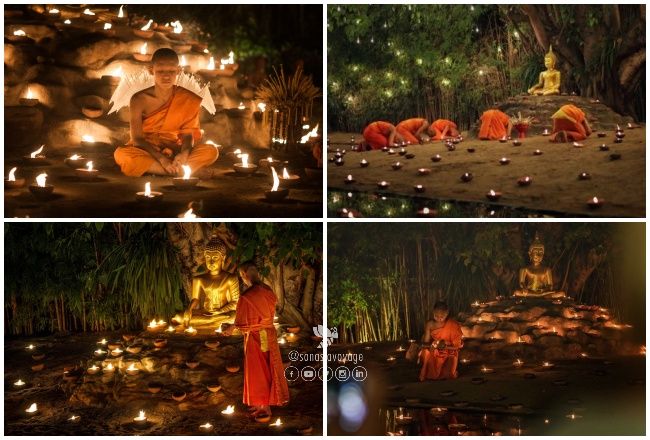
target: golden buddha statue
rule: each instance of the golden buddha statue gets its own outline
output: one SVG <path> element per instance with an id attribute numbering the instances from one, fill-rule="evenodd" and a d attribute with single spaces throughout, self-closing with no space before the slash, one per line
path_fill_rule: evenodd
<path id="1" fill-rule="evenodd" d="M 211 236 L 204 249 L 205 263 L 208 272 L 193 278 L 191 302 L 182 319 L 184 327 L 192 326 L 198 330 L 202 327 L 210 327 L 215 329 L 223 323 L 233 323 L 239 298 L 239 280 L 237 276 L 222 269 L 226 254 L 226 243 L 215 234 Z M 178 314 L 173 320 L 180 321 Z"/>
<path id="2" fill-rule="evenodd" d="M 553 277 L 551 268 L 542 265 L 545 251 L 545 247 L 536 233 L 533 243 L 529 247 L 528 254 L 531 262 L 530 266 L 520 269 L 519 274 L 519 285 L 520 289 L 514 292 L 514 296 L 544 297 L 549 298 L 560 298 L 565 296 L 564 292 L 553 290 Z"/>
<path id="3" fill-rule="evenodd" d="M 557 58 L 552 50 L 552 46 L 550 46 L 549 51 L 545 56 L 544 63 L 547 69 L 539 74 L 539 83 L 528 89 L 528 93 L 532 95 L 555 95 L 560 94 L 561 73 L 555 69 Z"/>

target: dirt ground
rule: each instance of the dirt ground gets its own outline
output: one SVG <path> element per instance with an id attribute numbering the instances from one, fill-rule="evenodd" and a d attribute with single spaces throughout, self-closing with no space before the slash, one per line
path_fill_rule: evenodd
<path id="1" fill-rule="evenodd" d="M 472 431 L 485 433 L 485 426 L 481 425 L 482 419 L 501 424 L 515 423 L 515 435 L 644 435 L 645 429 L 645 356 L 635 356 L 608 358 L 590 358 L 571 361 L 554 361 L 553 368 L 546 370 L 539 365 L 525 364 L 520 368 L 515 368 L 511 361 L 484 364 L 480 362 L 459 365 L 459 377 L 455 380 L 418 382 L 419 366 L 404 359 L 404 352 L 396 352 L 399 342 L 332 346 L 329 351 L 340 353 L 359 353 L 363 355 L 362 365 L 368 370 L 368 378 L 362 384 L 368 404 L 368 421 L 359 433 L 381 435 L 386 435 L 386 420 L 379 420 L 375 417 L 387 408 L 406 408 L 413 413 L 419 412 L 429 413 L 432 408 L 440 407 L 456 414 L 455 418 L 468 425 L 468 433 Z M 328 383 L 330 398 L 339 384 L 332 381 Z M 336 421 L 329 419 L 329 433 L 337 432 Z M 493 368 L 493 373 L 481 373 L 482 366 Z M 473 383 L 478 378 L 485 379 L 483 383 Z M 571 414 L 577 414 L 576 419 L 566 418 Z M 388 361 L 388 356 L 394 356 L 396 361 Z M 491 431 L 504 431 L 502 426 Z M 404 340 L 402 348 L 409 344 Z"/>
<path id="2" fill-rule="evenodd" d="M 269 170 L 260 170 L 252 176 L 243 176 L 235 173 L 232 166 L 236 161 L 229 148 L 222 150 L 219 158 L 213 166 L 215 173 L 212 179 L 199 182 L 196 188 L 183 191 L 175 189 L 169 177 L 147 176 L 136 178 L 123 176 L 112 157 L 113 148 L 109 146 L 93 152 L 76 151 L 93 160 L 95 168 L 100 170 L 100 177 L 94 181 L 82 181 L 77 178 L 73 169 L 64 164 L 64 156 L 49 158 L 48 166 L 28 166 L 19 158 L 5 158 L 5 178 L 12 166 L 18 166 L 16 177 L 26 179 L 25 187 L 18 189 L 5 189 L 5 217 L 76 218 L 147 218 L 174 218 L 187 211 L 190 201 L 203 208 L 193 211 L 201 217 L 226 217 L 230 218 L 263 217 L 298 217 L 305 218 L 322 216 L 322 177 L 308 178 L 303 168 L 288 170 L 301 176 L 301 180 L 295 187 L 291 187 L 287 198 L 279 202 L 268 202 L 263 192 L 270 190 L 273 182 Z M 48 200 L 39 201 L 29 191 L 28 187 L 42 171 L 48 174 L 47 183 L 55 186 L 54 193 Z M 135 193 L 144 191 L 144 184 L 151 181 L 152 191 L 161 191 L 165 194 L 160 202 L 143 204 L 136 201 Z M 255 163 L 269 155 L 268 150 L 255 150 L 248 148 Z M 283 159 L 280 154 L 273 153 L 274 159 Z"/>
<path id="3" fill-rule="evenodd" d="M 614 131 L 607 131 L 605 138 L 599 138 L 594 134 L 582 143 L 584 147 L 578 148 L 569 143 L 560 144 L 550 143 L 547 137 L 537 135 L 524 139 L 522 146 L 513 146 L 512 142 L 482 141 L 470 138 L 464 132 L 465 140 L 456 145 L 456 151 L 448 151 L 442 142 L 407 147 L 407 151 L 416 155 L 411 160 L 397 154 L 390 155 L 381 151 L 373 151 L 360 153 L 350 152 L 350 136 L 361 142 L 362 136 L 357 133 L 329 133 L 330 144 L 328 159 L 334 156 L 336 149 L 347 149 L 343 165 L 337 166 L 328 160 L 328 189 L 377 193 L 377 182 L 388 181 L 391 187 L 381 193 L 431 199 L 481 203 L 551 212 L 560 215 L 617 217 L 645 217 L 645 127 L 625 130 L 625 139 L 619 144 L 614 143 Z M 605 201 L 603 206 L 592 210 L 586 203 L 595 196 Z M 497 202 L 490 202 L 485 196 L 491 189 L 503 195 Z M 532 177 L 532 185 L 524 187 L 518 186 L 517 181 L 522 176 Z M 473 179 L 465 184 L 460 178 L 463 173 L 472 173 Z M 425 193 L 416 194 L 413 187 L 419 183 L 425 187 Z M 430 168 L 431 174 L 419 177 L 418 168 Z M 394 171 L 391 166 L 396 161 L 404 165 L 400 170 Z M 591 175 L 589 180 L 579 180 L 578 175 L 583 172 Z M 367 168 L 361 168 L 359 163 L 362 158 L 370 163 Z M 510 159 L 509 165 L 500 165 L 499 160 L 504 157 Z M 608 144 L 610 151 L 599 151 L 600 144 Z M 356 183 L 348 184 L 343 182 L 351 174 Z M 610 160 L 611 153 L 621 154 L 620 160 Z M 430 160 L 437 153 L 443 158 L 435 163 Z M 537 149 L 542 151 L 542 155 L 532 154 Z M 468 152 L 468 148 L 475 148 L 475 153 Z"/>
<path id="4" fill-rule="evenodd" d="M 273 422 L 279 417 L 284 425 L 277 427 L 248 418 L 245 406 L 242 402 L 243 368 L 238 372 L 229 374 L 224 367 L 224 359 L 242 364 L 242 337 L 219 338 L 222 344 L 213 352 L 204 346 L 205 337 L 180 335 L 168 336 L 168 347 L 159 350 L 144 348 L 139 355 L 130 355 L 129 361 L 155 362 L 155 372 L 141 372 L 135 378 L 119 372 L 107 380 L 100 371 L 97 375 L 84 374 L 76 381 L 66 381 L 63 369 L 99 363 L 93 356 L 99 339 L 120 340 L 120 334 L 100 334 L 80 336 L 70 335 L 5 341 L 5 393 L 4 397 L 5 417 L 4 429 L 6 435 L 302 435 L 306 435 L 310 427 L 312 436 L 322 434 L 322 382 L 317 378 L 313 381 L 297 380 L 289 383 L 290 401 L 286 407 L 273 407 Z M 37 363 L 31 359 L 31 353 L 44 353 L 45 370 L 33 372 L 30 367 Z M 149 422 L 143 427 L 136 426 L 132 420 L 144 409 Z M 187 368 L 184 361 L 189 355 L 202 361 L 196 369 Z M 148 391 L 148 384 L 153 381 L 161 382 L 162 390 L 156 395 Z M 179 390 L 186 391 L 187 397 L 182 403 L 172 399 L 172 393 Z M 314 343 L 305 337 L 306 342 L 296 346 L 301 350 L 312 351 Z M 222 415 L 221 410 L 229 404 L 235 405 L 235 414 L 228 416 Z M 33 403 L 37 403 L 39 412 L 30 416 L 24 412 Z M 217 393 L 210 392 L 205 385 L 219 383 L 222 388 Z M 214 426 L 212 431 L 202 431 L 199 426 L 208 422 Z M 18 390 L 13 384 L 19 377 L 27 384 Z M 35 344 L 33 352 L 26 349 L 28 344 Z M 68 420 L 73 415 L 81 417 L 75 421 Z M 300 363 L 291 363 L 300 369 Z"/>

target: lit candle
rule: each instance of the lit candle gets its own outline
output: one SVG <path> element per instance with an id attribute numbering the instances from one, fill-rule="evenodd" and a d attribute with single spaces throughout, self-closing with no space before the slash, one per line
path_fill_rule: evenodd
<path id="1" fill-rule="evenodd" d="M 123 349 L 122 351 L 119 347 L 114 349 L 111 352 L 112 355 L 117 357 L 123 353 Z"/>
<path id="2" fill-rule="evenodd" d="M 350 184 L 355 182 L 355 181 L 352 175 L 350 174 L 346 176 L 345 182 L 346 184 Z"/>
<path id="3" fill-rule="evenodd" d="M 211 56 L 208 64 L 207 69 L 208 70 L 214 71 L 215 69 L 215 63 L 214 58 L 215 57 Z"/>
<path id="4" fill-rule="evenodd" d="M 364 168 L 369 166 L 369 163 L 365 158 L 360 161 L 360 165 L 363 169 Z"/>
<path id="5" fill-rule="evenodd" d="M 221 414 L 228 415 L 232 415 L 234 412 L 234 405 L 228 405 L 227 408 L 221 411 Z"/>
<path id="6" fill-rule="evenodd" d="M 472 180 L 473 179 L 473 175 L 470 173 L 467 172 L 462 175 L 461 176 L 461 181 L 465 182 L 466 183 Z"/>
<path id="7" fill-rule="evenodd" d="M 33 161 L 41 161 L 45 159 L 45 155 L 41 154 L 44 148 L 44 143 L 41 147 L 29 154 L 29 159 Z"/>
<path id="8" fill-rule="evenodd" d="M 128 375 L 134 375 L 138 373 L 139 371 L 139 369 L 135 366 L 134 362 L 133 364 L 132 362 L 126 370 Z"/>
<path id="9" fill-rule="evenodd" d="M 513 365 L 517 368 L 521 367 L 522 365 L 523 367 L 523 361 L 522 361 L 519 359 L 517 359 L 517 360 L 513 362 Z"/>
<path id="10" fill-rule="evenodd" d="M 93 168 L 93 162 L 89 160 L 86 164 L 86 168 L 77 168 L 75 171 L 78 177 L 83 178 L 81 179 L 91 180 L 95 179 L 98 175 L 98 170 Z"/>
<path id="11" fill-rule="evenodd" d="M 390 183 L 386 181 L 381 181 L 376 185 L 381 189 L 387 189 L 390 185 Z"/>
<path id="12" fill-rule="evenodd" d="M 536 149 L 533 154 L 537 156 L 541 155 L 544 153 L 541 150 L 537 149 Z"/>
<path id="13" fill-rule="evenodd" d="M 510 163 L 510 159 L 506 158 L 507 157 L 502 157 L 499 161 L 500 164 L 502 165 L 506 165 Z"/>
<path id="14" fill-rule="evenodd" d="M 124 5 L 120 6 L 118 13 L 118 18 L 125 18 L 124 11 L 123 12 Z"/>
<path id="15" fill-rule="evenodd" d="M 555 365 L 547 361 L 545 361 L 542 365 L 543 368 L 548 369 L 554 368 L 552 367 Z"/>
<path id="16" fill-rule="evenodd" d="M 20 379 L 18 381 L 14 382 L 14 384 L 13 385 L 17 387 L 21 387 L 25 385 L 25 382 Z"/>
<path id="17" fill-rule="evenodd" d="M 441 161 L 442 157 L 438 154 L 437 154 L 432 157 L 431 156 L 431 161 L 436 162 L 437 162 Z"/>
<path id="18" fill-rule="evenodd" d="M 151 190 L 151 185 L 150 181 L 145 183 L 145 188 L 144 192 L 136 192 L 136 199 L 143 201 L 147 201 L 158 200 L 162 198 L 163 193 L 161 192 Z"/>
<path id="19" fill-rule="evenodd" d="M 70 25 L 71 24 L 71 20 L 70 19 L 66 19 L 63 23 L 67 25 Z"/>
<path id="20" fill-rule="evenodd" d="M 272 426 L 277 427 L 282 426 L 282 423 L 280 418 L 277 418 L 275 422 L 272 423 L 268 426 Z"/>
<path id="21" fill-rule="evenodd" d="M 53 14 L 53 15 L 61 13 L 59 12 L 61 11 L 55 8 L 51 8 L 53 9 L 49 9 L 48 12 L 49 14 Z"/>
<path id="22" fill-rule="evenodd" d="M 431 170 L 427 168 L 419 168 L 417 172 L 419 176 L 425 176 L 430 174 L 431 172 Z"/>
<path id="23" fill-rule="evenodd" d="M 7 179 L 5 179 L 5 187 L 8 188 L 18 188 L 23 186 L 25 182 L 25 178 L 16 179 L 15 175 L 17 168 L 18 167 L 13 167 L 10 171 L 8 175 Z"/>
<path id="24" fill-rule="evenodd" d="M 543 136 L 547 136 L 551 134 L 550 133 L 548 129 L 544 129 L 543 133 L 542 134 Z"/>
<path id="25" fill-rule="evenodd" d="M 81 416 L 73 415 L 67 420 L 75 422 L 79 420 Z"/>
<path id="26" fill-rule="evenodd" d="M 604 203 L 604 199 L 596 197 L 593 197 L 593 198 L 587 201 L 588 206 L 593 209 L 601 207 Z"/>
<path id="27" fill-rule="evenodd" d="M 245 110 L 246 108 L 246 106 L 242 103 L 244 102 L 240 102 L 240 103 L 238 107 L 239 110 Z"/>
<path id="28" fill-rule="evenodd" d="M 47 173 L 40 173 L 36 178 L 36 185 L 32 184 L 29 188 L 32 193 L 38 198 L 45 198 L 52 194 L 54 188 L 53 185 L 46 184 Z"/>
<path id="29" fill-rule="evenodd" d="M 491 189 L 486 195 L 487 198 L 492 201 L 498 201 L 502 194 L 499 192 L 495 192 L 495 191 Z"/>
<path id="30" fill-rule="evenodd" d="M 414 186 L 414 191 L 418 193 L 423 193 L 425 191 L 425 187 L 423 185 L 419 184 Z"/>
<path id="31" fill-rule="evenodd" d="M 417 214 L 419 218 L 420 217 L 435 217 L 437 213 L 438 212 L 427 207 L 423 207 L 422 209 L 418 210 Z"/>
<path id="32" fill-rule="evenodd" d="M 197 333 L 197 332 L 198 331 L 191 326 L 186 329 L 185 328 L 185 332 L 191 335 L 193 335 Z"/>
<path id="33" fill-rule="evenodd" d="M 14 37 L 15 36 L 22 37 L 26 36 L 26 34 L 24 30 L 20 29 L 13 32 Z"/>
<path id="34" fill-rule="evenodd" d="M 147 418 L 144 410 L 140 410 L 138 416 L 133 418 L 133 421 L 138 424 L 144 424 L 147 422 Z"/>
<path id="35" fill-rule="evenodd" d="M 36 403 L 32 403 L 29 408 L 25 410 L 26 413 L 31 414 L 36 413 L 38 409 L 37 405 Z"/>
<path id="36" fill-rule="evenodd" d="M 107 344 L 107 341 L 104 337 L 102 340 L 98 341 L 98 344 L 105 345 Z"/>
<path id="37" fill-rule="evenodd" d="M 96 365 L 91 366 L 93 367 L 88 368 L 88 370 L 87 370 L 89 374 L 94 374 L 98 372 L 100 368 Z"/>
<path id="38" fill-rule="evenodd" d="M 462 364 L 466 364 L 470 363 L 470 360 L 466 358 L 462 358 L 461 361 Z"/>
<path id="39" fill-rule="evenodd" d="M 200 429 L 206 431 L 211 431 L 213 427 L 213 425 L 208 422 L 206 422 L 206 423 L 199 426 Z"/>
<path id="40" fill-rule="evenodd" d="M 272 187 L 270 191 L 265 191 L 266 198 L 270 201 L 279 201 L 285 198 L 288 194 L 288 189 L 284 189 L 278 190 L 280 181 L 277 173 L 274 167 L 271 167 L 272 174 L 273 178 L 273 183 Z"/>
<path id="41" fill-rule="evenodd" d="M 491 373 L 495 371 L 491 368 L 484 366 L 482 366 L 481 371 L 481 372 L 486 373 Z"/>
<path id="42" fill-rule="evenodd" d="M 87 7 L 83 12 L 84 15 L 91 16 L 95 16 L 96 14 L 89 9 Z"/>
<path id="43" fill-rule="evenodd" d="M 28 85 L 27 91 L 24 97 L 20 99 L 20 104 L 24 106 L 29 106 L 31 107 L 37 105 L 39 102 L 39 100 L 32 91 L 30 87 Z"/>
<path id="44" fill-rule="evenodd" d="M 574 420 L 582 418 L 582 416 L 578 414 L 572 413 L 571 414 L 567 414 L 566 417 L 567 418 L 573 421 Z"/>
<path id="45" fill-rule="evenodd" d="M 529 186 L 532 182 L 532 178 L 528 176 L 524 176 L 524 177 L 519 178 L 517 182 L 519 186 Z"/>
<path id="46" fill-rule="evenodd" d="M 110 23 L 104 23 L 104 25 L 103 29 L 106 30 L 110 30 L 112 28 L 112 24 Z"/>
<path id="47" fill-rule="evenodd" d="M 105 352 L 107 351 L 105 351 L 101 349 L 98 349 L 94 351 L 94 354 L 98 356 L 100 356 L 107 353 Z"/>
<path id="48" fill-rule="evenodd" d="M 388 362 L 392 362 L 396 360 L 397 359 L 393 356 L 389 356 L 387 359 Z"/>

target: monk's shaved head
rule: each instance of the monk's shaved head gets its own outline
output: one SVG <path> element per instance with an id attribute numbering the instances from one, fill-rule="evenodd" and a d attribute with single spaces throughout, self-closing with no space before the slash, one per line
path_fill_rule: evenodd
<path id="1" fill-rule="evenodd" d="M 160 48 L 153 53 L 151 61 L 152 64 L 161 63 L 172 63 L 179 64 L 179 59 L 177 53 L 173 50 L 169 48 Z"/>

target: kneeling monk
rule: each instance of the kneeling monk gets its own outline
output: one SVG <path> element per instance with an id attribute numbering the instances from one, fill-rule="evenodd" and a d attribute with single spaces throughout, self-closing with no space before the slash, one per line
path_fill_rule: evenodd
<path id="1" fill-rule="evenodd" d="M 497 109 L 491 109 L 484 112 L 480 118 L 481 124 L 478 137 L 482 140 L 497 140 L 505 137 L 509 137 L 512 129 L 512 124 L 507 114 Z"/>
<path id="2" fill-rule="evenodd" d="M 456 124 L 452 121 L 444 119 L 439 119 L 431 123 L 428 130 L 430 136 L 432 140 L 443 140 L 449 138 L 454 138 L 460 135 Z"/>
<path id="3" fill-rule="evenodd" d="M 429 125 L 428 121 L 423 118 L 412 118 L 400 122 L 396 127 L 397 133 L 401 135 L 405 142 L 412 144 L 417 144 L 422 141 L 422 137 L 425 133 Z"/>
<path id="4" fill-rule="evenodd" d="M 165 175 L 183 175 L 182 165 L 188 165 L 194 174 L 211 174 L 205 172 L 195 173 L 201 169 L 215 162 L 219 153 L 217 148 L 210 144 L 198 144 L 202 136 L 200 129 L 199 115 L 203 98 L 190 90 L 176 85 L 178 75 L 181 71 L 177 54 L 171 49 L 163 48 L 157 50 L 152 57 L 149 73 L 153 75 L 154 85 L 139 91 L 130 97 L 130 133 L 131 139 L 126 146 L 117 148 L 114 154 L 115 161 L 120 166 L 123 173 L 128 176 L 140 176 L 146 173 Z"/>
<path id="5" fill-rule="evenodd" d="M 403 137 L 398 133 L 395 126 L 385 121 L 378 121 L 370 123 L 366 126 L 363 132 L 363 136 L 366 144 L 373 150 L 381 149 L 388 146 L 388 147 L 395 146 L 395 143 L 404 141 Z"/>
<path id="6" fill-rule="evenodd" d="M 583 140 L 593 132 L 585 117 L 585 113 L 579 108 L 571 103 L 563 106 L 552 116 L 553 124 L 552 135 L 550 139 L 551 142 L 566 142 Z"/>
<path id="7" fill-rule="evenodd" d="M 434 305 L 433 316 L 433 320 L 426 322 L 425 331 L 421 341 L 427 345 L 420 351 L 419 359 L 422 363 L 419 380 L 422 381 L 429 379 L 433 380 L 446 379 L 453 379 L 457 378 L 457 370 L 459 350 L 462 346 L 462 333 L 460 324 L 456 321 L 449 318 L 449 309 L 446 303 L 442 302 L 438 302 Z"/>

